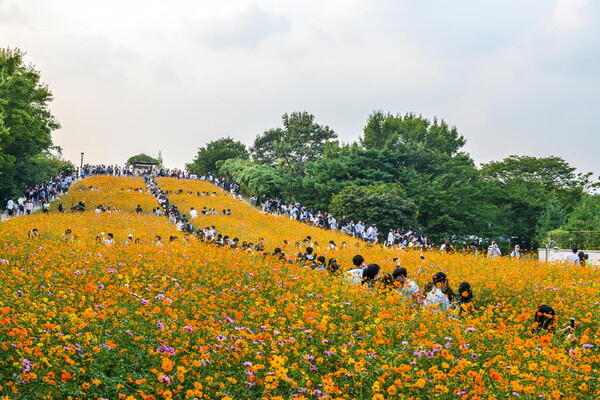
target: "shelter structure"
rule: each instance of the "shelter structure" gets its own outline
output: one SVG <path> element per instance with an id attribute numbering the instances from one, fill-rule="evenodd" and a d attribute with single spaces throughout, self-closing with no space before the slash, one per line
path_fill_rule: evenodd
<path id="1" fill-rule="evenodd" d="M 136 175 L 143 175 L 152 174 L 155 170 L 157 166 L 157 162 L 137 162 L 133 164 L 133 174 Z"/>

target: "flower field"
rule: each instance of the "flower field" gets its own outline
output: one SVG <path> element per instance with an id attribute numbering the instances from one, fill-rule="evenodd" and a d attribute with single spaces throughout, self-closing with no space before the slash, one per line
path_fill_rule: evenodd
<path id="1" fill-rule="evenodd" d="M 151 195 L 126 189 L 144 186 L 142 181 L 111 177 L 93 177 L 76 184 L 61 201 L 80 201 L 78 185 L 98 187 L 85 192 L 87 205 L 110 204 L 121 210 L 116 213 L 53 213 L 15 218 L 0 225 L 0 347 L 0 399 L 407 399 L 594 399 L 600 396 L 598 307 L 600 303 L 600 284 L 597 269 L 524 260 L 490 259 L 470 255 L 402 252 L 361 244 L 339 233 L 318 229 L 281 217 L 266 215 L 203 182 L 158 178 L 160 188 L 175 192 L 168 198 L 186 214 L 190 207 L 232 209 L 232 215 L 201 216 L 191 222 L 197 227 L 215 225 L 219 233 L 254 242 L 262 236 L 270 253 L 277 246 L 293 258 L 299 249 L 294 245 L 308 235 L 318 242 L 314 251 L 337 259 L 343 271 L 349 269 L 353 255 L 362 254 L 368 262 L 376 262 L 388 273 L 393 271 L 396 256 L 422 289 L 433 273 L 445 270 L 455 291 L 462 280 L 471 283 L 477 308 L 472 314 L 434 312 L 409 304 L 394 292 L 353 285 L 343 278 L 254 252 L 219 247 L 183 237 L 167 219 L 145 213 L 157 205 Z M 531 335 L 534 310 L 541 304 L 551 304 L 557 312 L 559 326 L 567 326 L 570 316 L 578 320 L 574 338 L 553 334 Z M 109 246 L 96 242 L 97 235 L 114 233 L 115 243 Z M 180 237 L 159 247 L 153 244 L 154 235 Z M 196 196 L 195 191 L 217 191 L 217 196 Z M 335 240 L 340 249 L 327 251 L 328 240 Z M 36 227 L 40 237 L 29 239 L 27 232 Z M 141 242 L 124 244 L 129 233 Z M 71 229 L 76 238 L 65 238 L 64 230 Z M 145 215 L 132 212 L 141 203 Z"/>
<path id="2" fill-rule="evenodd" d="M 142 207 L 143 213 L 147 214 L 151 213 L 152 209 L 158 205 L 152 196 L 145 193 L 146 187 L 143 178 L 137 177 L 92 176 L 82 181 L 75 183 L 70 189 L 67 195 L 63 196 L 60 200 L 53 203 L 51 209 L 55 212 L 60 202 L 68 211 L 72 205 L 76 205 L 81 201 L 85 202 L 87 212 L 92 211 L 99 205 L 122 211 L 133 213 L 138 205 Z"/>

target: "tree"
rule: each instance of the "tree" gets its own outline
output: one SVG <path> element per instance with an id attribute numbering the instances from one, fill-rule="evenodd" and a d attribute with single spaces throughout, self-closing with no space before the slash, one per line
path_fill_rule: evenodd
<path id="1" fill-rule="evenodd" d="M 304 169 L 308 162 L 314 161 L 323 156 L 326 144 L 337 138 L 335 132 L 328 127 L 315 123 L 314 115 L 304 112 L 295 112 L 282 115 L 283 128 L 277 128 L 271 129 L 256 137 L 254 144 L 251 150 L 254 161 L 259 163 L 277 168 L 297 176 L 303 176 L 305 173 Z"/>
<path id="2" fill-rule="evenodd" d="M 231 159 L 249 159 L 249 153 L 244 144 L 229 137 L 228 137 L 209 142 L 205 147 L 199 147 L 196 158 L 190 163 L 185 165 L 188 172 L 200 175 L 217 172 L 218 163 Z"/>
<path id="3" fill-rule="evenodd" d="M 559 228 L 566 222 L 567 217 L 567 213 L 562 206 L 559 200 L 554 196 L 552 196 L 547 199 L 545 207 L 538 218 L 537 227 L 537 239 L 541 241 L 546 233 Z"/>
<path id="4" fill-rule="evenodd" d="M 598 195 L 593 196 L 591 195 L 585 194 L 569 215 L 563 229 L 573 231 L 594 231 L 597 235 L 600 231 L 600 196 Z"/>
<path id="5" fill-rule="evenodd" d="M 381 232 L 386 232 L 393 228 L 406 227 L 415 227 L 416 223 L 417 208 L 413 201 L 407 200 L 405 194 L 399 185 L 389 185 L 353 186 L 346 187 L 339 193 L 334 196 L 331 205 L 331 211 L 336 215 L 341 216 L 345 216 L 356 222 L 360 221 L 370 224 L 375 224 Z"/>
<path id="6" fill-rule="evenodd" d="M 361 143 L 366 149 L 398 149 L 403 147 L 421 152 L 436 152 L 451 155 L 455 154 L 465 145 L 466 141 L 463 136 L 458 134 L 457 129 L 449 126 L 446 122 L 435 119 L 432 121 L 409 112 L 403 116 L 399 114 L 394 115 L 380 111 L 376 111 L 369 116 Z"/>
<path id="7" fill-rule="evenodd" d="M 249 160 L 239 159 L 228 159 L 219 164 L 219 173 L 228 178 L 236 180 L 244 189 L 244 191 L 250 195 L 259 196 L 263 195 L 275 198 L 281 198 L 286 196 L 287 184 L 289 181 L 288 177 L 280 171 L 272 167 L 255 163 Z"/>
<path id="8" fill-rule="evenodd" d="M 132 156 L 127 160 L 127 164 L 132 165 L 136 163 L 154 163 L 158 164 L 159 160 L 148 155 L 144 153 L 143 153 L 136 155 Z"/>
<path id="9" fill-rule="evenodd" d="M 16 194 L 22 190 L 30 176 L 29 169 L 34 159 L 52 146 L 52 132 L 61 127 L 49 109 L 49 105 L 52 100 L 52 94 L 46 85 L 40 83 L 40 73 L 31 66 L 24 65 L 24 53 L 17 49 L 0 49 L 0 196 L 4 197 Z"/>
<path id="10" fill-rule="evenodd" d="M 565 211 L 570 212 L 581 199 L 590 183 L 590 174 L 578 174 L 566 161 L 559 157 L 548 157 L 540 158 L 529 156 L 520 156 L 512 155 L 501 161 L 494 161 L 483 165 L 480 171 L 483 178 L 489 183 L 490 201 L 497 205 L 501 210 L 499 222 L 503 227 L 503 236 L 510 237 L 519 236 L 532 241 L 536 236 L 539 220 L 547 205 L 549 199 L 554 196 Z"/>
<path id="11" fill-rule="evenodd" d="M 162 153 L 161 151 L 158 152 L 157 163 L 157 168 L 162 169 L 164 168 L 164 164 L 163 160 Z"/>

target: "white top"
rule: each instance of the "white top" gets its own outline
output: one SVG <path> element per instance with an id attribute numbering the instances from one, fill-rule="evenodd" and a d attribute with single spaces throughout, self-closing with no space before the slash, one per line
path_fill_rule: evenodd
<path id="1" fill-rule="evenodd" d="M 406 279 L 402 286 L 397 289 L 398 294 L 408 297 L 413 297 L 418 291 L 419 293 L 419 288 L 417 284 L 413 281 L 409 279 Z"/>
<path id="2" fill-rule="evenodd" d="M 424 302 L 424 306 L 435 308 L 446 311 L 450 307 L 450 303 L 448 297 L 444 295 L 440 288 L 435 287 L 432 291 L 429 292 Z"/>
<path id="3" fill-rule="evenodd" d="M 572 253 L 574 254 L 571 254 L 566 257 L 566 261 L 576 264 L 578 264 L 580 261 L 579 257 L 576 253 Z"/>
<path id="4" fill-rule="evenodd" d="M 346 272 L 346 278 L 350 281 L 358 284 L 362 283 L 363 274 L 363 270 L 359 268 L 355 268 Z"/>
<path id="5" fill-rule="evenodd" d="M 501 251 L 499 247 L 495 246 L 489 246 L 488 249 L 488 256 L 492 258 L 495 258 L 501 256 Z"/>

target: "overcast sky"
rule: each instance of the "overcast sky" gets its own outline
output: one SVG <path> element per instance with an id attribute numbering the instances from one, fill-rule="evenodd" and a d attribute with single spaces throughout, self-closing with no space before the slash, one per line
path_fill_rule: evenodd
<path id="1" fill-rule="evenodd" d="M 167 166 L 183 167 L 206 142 L 228 135 L 249 145 L 259 133 L 280 125 L 282 113 L 305 110 L 315 115 L 318 122 L 332 127 L 343 141 L 357 140 L 371 111 L 410 112 L 444 119 L 468 139 L 466 148 L 478 163 L 501 159 L 511 154 L 562 157 L 582 171 L 600 173 L 600 130 L 597 120 L 600 109 L 600 2 L 591 0 L 504 0 L 500 1 L 394 0 L 221 0 L 139 1 L 107 0 L 96 3 L 78 0 L 0 0 L 0 46 L 20 47 L 54 93 L 53 111 L 63 127 L 54 134 L 55 143 L 63 147 L 65 157 L 79 164 L 80 153 L 84 151 L 86 163 L 123 163 L 129 156 L 143 152 L 155 157 L 160 150 Z"/>

